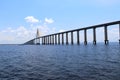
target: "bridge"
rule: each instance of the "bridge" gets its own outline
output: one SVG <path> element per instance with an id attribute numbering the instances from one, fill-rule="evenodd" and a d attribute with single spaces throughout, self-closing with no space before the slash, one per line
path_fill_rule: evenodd
<path id="1" fill-rule="evenodd" d="M 96 29 L 99 28 L 104 28 L 104 43 L 107 45 L 109 43 L 108 36 L 108 27 L 114 25 L 118 25 L 119 27 L 119 41 L 118 39 L 120 45 L 120 21 L 115 21 L 113 22 L 105 23 L 103 24 L 95 25 L 87 27 L 77 29 L 66 31 L 53 34 L 42 36 L 37 36 L 37 37 L 33 39 L 28 41 L 25 43 L 23 44 L 28 44 L 35 45 L 33 44 L 46 45 L 50 45 L 57 44 L 55 45 L 59 44 L 57 45 L 64 44 L 68 45 L 69 43 L 68 33 L 70 33 L 71 39 L 71 44 L 74 44 L 73 38 L 74 38 L 73 32 L 76 32 L 76 36 L 78 37 L 76 37 L 78 46 L 80 43 L 80 33 L 78 32 L 83 31 L 84 31 L 84 43 L 86 46 L 88 42 L 87 37 L 87 31 L 91 29 L 93 30 L 93 43 L 95 46 L 97 42 L 96 37 Z M 65 42 L 66 40 L 66 44 Z"/>

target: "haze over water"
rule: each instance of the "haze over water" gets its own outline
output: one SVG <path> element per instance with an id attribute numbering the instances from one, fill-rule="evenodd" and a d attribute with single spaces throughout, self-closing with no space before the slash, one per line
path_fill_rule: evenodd
<path id="1" fill-rule="evenodd" d="M 82 45 L 0 45 L 0 80 L 119 80 L 120 78 L 120 45 L 117 43 L 111 43 L 108 45 L 107 46 L 102 43 L 98 43 L 96 46 L 91 44 L 86 45 L 88 46 Z"/>

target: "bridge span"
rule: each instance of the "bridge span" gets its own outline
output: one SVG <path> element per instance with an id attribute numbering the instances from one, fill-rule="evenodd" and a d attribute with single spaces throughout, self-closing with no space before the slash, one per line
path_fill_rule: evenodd
<path id="1" fill-rule="evenodd" d="M 77 29 L 66 31 L 53 34 L 43 36 L 37 37 L 33 39 L 28 41 L 25 43 L 23 44 L 28 44 L 35 45 L 33 44 L 51 45 L 56 44 L 61 45 L 59 44 L 64 44 L 68 45 L 69 43 L 69 39 L 68 33 L 70 33 L 70 37 L 71 35 L 70 40 L 71 42 L 70 43 L 73 44 L 74 44 L 74 38 L 73 40 L 74 37 L 73 32 L 76 32 L 77 43 L 79 46 L 80 42 L 80 33 L 78 32 L 83 31 L 84 31 L 84 43 L 86 46 L 88 42 L 87 37 L 87 31 L 90 29 L 94 30 L 93 31 L 93 43 L 95 46 L 97 42 L 96 37 L 96 29 L 99 28 L 104 28 L 104 43 L 107 45 L 109 43 L 108 36 L 108 27 L 114 25 L 118 25 L 119 27 L 119 33 L 118 31 L 119 35 L 119 39 L 118 40 L 120 45 L 120 21 L 115 21 L 113 22 L 105 23 L 103 24 L 95 25 L 87 27 Z"/>

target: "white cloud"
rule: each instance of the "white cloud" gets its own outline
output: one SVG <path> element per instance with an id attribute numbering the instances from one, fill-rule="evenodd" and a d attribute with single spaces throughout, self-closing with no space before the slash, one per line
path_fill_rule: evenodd
<path id="1" fill-rule="evenodd" d="M 50 24 L 54 22 L 55 21 L 51 18 L 47 19 L 49 18 L 45 18 L 45 23 L 49 23 Z"/>
<path id="2" fill-rule="evenodd" d="M 41 22 L 40 21 L 32 16 L 28 16 L 26 17 L 25 18 L 26 22 L 35 23 Z"/>

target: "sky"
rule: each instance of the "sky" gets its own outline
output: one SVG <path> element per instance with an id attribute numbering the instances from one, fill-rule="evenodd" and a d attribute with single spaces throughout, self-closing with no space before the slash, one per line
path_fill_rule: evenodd
<path id="1" fill-rule="evenodd" d="M 116 21 L 120 20 L 120 0 L 0 0 L 0 44 L 20 44 L 25 42 L 31 39 L 35 38 L 37 27 L 40 31 L 40 35 L 42 36 L 45 35 L 73 29 L 81 28 L 93 25 L 98 24 L 109 22 Z M 118 26 L 114 26 L 109 28 L 109 37 L 111 41 L 116 41 L 119 39 L 118 32 Z M 97 32 L 98 37 L 98 41 L 104 41 L 103 36 L 104 35 L 100 33 L 104 30 L 102 29 L 98 29 Z M 92 41 L 92 31 L 88 31 L 89 33 L 88 39 L 91 41 Z M 81 34 L 83 34 L 82 31 Z"/>

